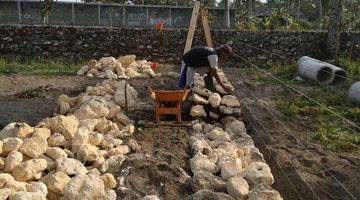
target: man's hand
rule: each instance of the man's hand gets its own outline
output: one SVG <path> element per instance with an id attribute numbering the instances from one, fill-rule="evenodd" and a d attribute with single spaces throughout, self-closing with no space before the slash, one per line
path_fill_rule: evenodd
<path id="1" fill-rule="evenodd" d="M 228 94 L 233 94 L 233 88 L 229 86 L 225 86 L 224 84 L 223 88 L 226 92 Z"/>

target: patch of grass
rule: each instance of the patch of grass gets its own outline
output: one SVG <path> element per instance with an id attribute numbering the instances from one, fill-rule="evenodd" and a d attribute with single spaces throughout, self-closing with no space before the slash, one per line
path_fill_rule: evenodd
<path id="1" fill-rule="evenodd" d="M 81 64 L 70 63 L 66 63 L 61 61 L 51 60 L 42 60 L 44 61 L 36 60 L 30 60 L 8 59 L 0 58 L 0 74 L 28 74 L 47 75 L 68 74 L 72 74 L 76 72 L 81 66 Z"/>
<path id="2" fill-rule="evenodd" d="M 313 136 L 313 140 L 315 140 L 321 143 L 328 148 L 334 151 L 343 151 L 347 152 L 354 151 L 358 151 L 360 148 L 360 136 L 352 133 L 351 132 L 334 127 L 329 127 L 325 128 L 319 128 L 315 133 Z"/>
<path id="3" fill-rule="evenodd" d="M 260 72 L 255 73 L 256 80 L 271 85 L 282 88 L 272 99 L 276 102 L 277 108 L 287 117 L 297 120 L 311 120 L 313 123 L 309 125 L 309 130 L 317 130 L 313 136 L 314 141 L 321 143 L 329 149 L 336 151 L 346 151 L 348 152 L 360 150 L 360 137 L 357 132 L 352 130 L 347 131 L 347 125 L 344 121 L 340 119 L 332 112 L 327 109 L 329 109 L 355 123 L 360 124 L 360 108 L 352 106 L 347 100 L 347 91 L 352 82 L 348 81 L 345 88 L 340 89 L 331 88 L 328 86 L 319 84 L 315 82 L 306 80 L 295 80 L 294 78 L 298 76 L 296 63 L 291 63 L 287 65 L 275 66 L 267 69 L 268 72 L 279 78 L 286 83 L 297 89 L 321 104 L 326 106 L 326 108 L 303 96 L 293 91 L 270 77 Z M 348 71 L 348 78 L 354 80 L 360 80 L 360 61 L 350 62 L 344 59 L 339 59 L 342 65 L 338 65 Z"/>

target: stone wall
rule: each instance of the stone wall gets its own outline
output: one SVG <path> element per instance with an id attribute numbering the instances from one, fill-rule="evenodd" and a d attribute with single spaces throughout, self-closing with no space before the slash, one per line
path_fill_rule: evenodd
<path id="1" fill-rule="evenodd" d="M 0 26 L 0 55 L 5 56 L 27 58 L 51 58 L 64 59 L 70 61 L 87 60 L 91 58 L 98 59 L 103 56 L 107 56 L 111 55 L 116 57 L 122 54 L 135 54 L 142 58 L 152 60 L 172 62 L 177 62 L 181 56 L 185 43 L 187 34 L 187 30 L 167 30 L 139 29 L 101 28 L 42 26 Z M 290 58 L 298 59 L 300 56 L 307 55 L 319 58 L 325 57 L 326 38 L 327 36 L 326 32 L 296 32 L 274 31 L 243 31 L 213 30 L 212 34 L 214 41 L 221 43 L 226 42 L 232 42 L 235 49 L 238 53 L 248 59 L 255 60 L 258 62 L 265 62 L 269 64 L 286 60 Z M 341 38 L 342 43 L 341 50 L 346 56 L 353 42 L 353 58 L 360 57 L 360 32 L 356 33 L 342 33 Z M 238 41 L 247 43 L 284 56 L 271 55 L 255 49 L 238 42 Z M 197 31 L 194 40 L 194 45 L 204 45 L 204 39 L 201 31 Z"/>

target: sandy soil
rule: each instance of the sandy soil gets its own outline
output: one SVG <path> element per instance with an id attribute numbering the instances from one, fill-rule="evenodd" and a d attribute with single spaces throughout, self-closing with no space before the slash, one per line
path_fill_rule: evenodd
<path id="1" fill-rule="evenodd" d="M 187 142 L 190 135 L 190 129 L 185 127 L 179 128 L 169 127 L 161 126 L 163 127 L 146 128 L 142 129 L 134 135 L 142 149 L 134 154 L 130 155 L 121 167 L 122 170 L 127 169 L 130 171 L 126 177 L 126 187 L 130 189 L 125 192 L 118 191 L 118 199 L 127 199 L 132 200 L 141 199 L 144 195 L 149 194 L 157 195 L 162 199 L 183 199 L 188 195 L 192 193 L 190 186 L 184 181 L 187 173 L 190 173 L 187 163 L 191 156 L 190 148 Z"/>
<path id="2" fill-rule="evenodd" d="M 236 89 L 236 94 L 242 103 L 243 118 L 249 133 L 253 138 L 256 145 L 262 152 L 271 168 L 276 180 L 274 186 L 282 195 L 285 199 L 360 199 L 360 156 L 354 153 L 337 153 L 327 149 L 322 146 L 311 141 L 312 123 L 311 118 L 295 119 L 289 119 L 284 116 L 277 110 L 272 98 L 281 92 L 282 88 L 267 84 L 257 82 L 249 77 L 245 78 L 241 76 L 242 72 L 240 68 L 226 68 L 225 73 Z M 269 110 L 281 120 L 290 133 L 267 111 Z M 350 197 L 341 184 L 355 197 Z M 252 96 L 249 90 L 259 99 L 257 100 Z M 264 131 L 263 127 L 268 130 Z"/>

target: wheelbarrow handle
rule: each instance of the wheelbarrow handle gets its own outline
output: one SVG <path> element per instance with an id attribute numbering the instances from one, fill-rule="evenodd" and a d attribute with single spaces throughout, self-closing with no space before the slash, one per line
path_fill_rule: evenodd
<path id="1" fill-rule="evenodd" d="M 148 94 L 151 98 L 152 99 L 155 101 L 156 101 L 156 96 L 154 92 L 153 91 L 150 86 L 146 85 L 144 86 Z"/>

